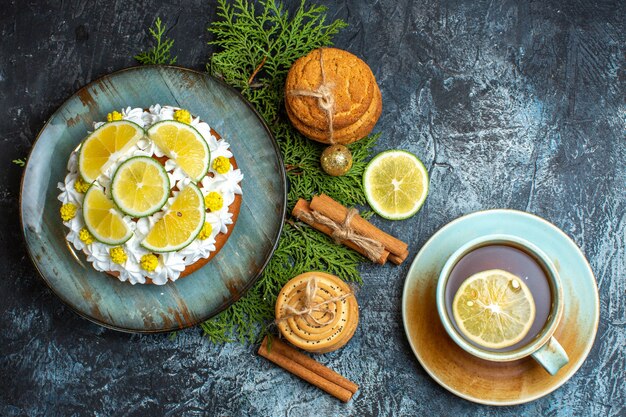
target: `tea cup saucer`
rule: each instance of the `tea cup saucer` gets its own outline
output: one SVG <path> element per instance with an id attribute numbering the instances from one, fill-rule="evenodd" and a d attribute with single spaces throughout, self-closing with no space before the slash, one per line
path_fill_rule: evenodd
<path id="1" fill-rule="evenodd" d="M 563 231 L 540 217 L 520 211 L 505 209 L 496 209 L 477 212 L 458 218 L 437 231 L 423 246 L 412 263 L 406 278 L 403 292 L 402 309 L 404 328 L 413 352 L 424 369 L 436 382 L 459 397 L 478 403 L 492 405 L 512 405 L 525 403 L 549 394 L 565 383 L 580 367 L 588 355 L 594 342 L 599 322 L 599 297 L 595 278 L 588 262 L 580 249 Z M 564 314 L 554 335 L 568 354 L 570 361 L 553 377 L 530 357 L 510 362 L 491 362 L 473 356 L 462 349 L 448 336 L 437 313 L 435 293 L 439 274 L 448 257 L 464 243 L 481 236 L 496 233 L 505 233 L 523 238 L 538 246 L 552 259 L 562 280 L 564 303 Z"/>

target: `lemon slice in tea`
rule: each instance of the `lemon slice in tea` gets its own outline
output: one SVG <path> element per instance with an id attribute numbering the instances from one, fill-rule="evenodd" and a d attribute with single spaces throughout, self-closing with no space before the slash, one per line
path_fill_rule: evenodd
<path id="1" fill-rule="evenodd" d="M 372 159 L 366 168 L 363 177 L 363 184 L 367 200 L 373 210 L 384 218 L 394 220 L 405 219 L 415 214 L 420 208 L 424 202 L 428 193 L 429 180 L 427 170 L 419 159 L 414 155 L 408 152 L 400 150 L 390 150 L 379 154 Z"/>
<path id="2" fill-rule="evenodd" d="M 535 318 L 535 304 L 532 294 L 526 284 L 518 277 L 504 270 L 494 269 L 476 273 L 464 281 L 455 295 L 452 307 L 453 315 L 459 329 L 466 338 L 480 346 L 492 349 L 499 349 L 509 347 L 522 340 L 528 333 Z"/>
<path id="3" fill-rule="evenodd" d="M 205 216 L 205 211 L 204 198 L 198 187 L 190 183 L 177 195 L 165 214 L 153 227 L 145 238 L 141 243 L 146 249 L 156 252 L 169 252 L 178 250 L 183 248 L 190 244 L 197 236 L 200 232 L 204 224 Z"/>
<path id="4" fill-rule="evenodd" d="M 124 161 L 117 169 L 113 177 L 111 185 L 111 195 L 115 203 L 122 212 L 134 217 L 144 217 L 153 214 L 164 206 L 170 194 L 170 184 L 168 176 L 164 168 L 159 162 L 152 158 L 144 156 L 137 156 Z"/>
<path id="5" fill-rule="evenodd" d="M 206 142 L 200 133 L 194 128 L 184 123 L 173 121 L 163 121 L 153 125 L 148 131 L 148 135 L 163 152 L 171 159 L 192 179 L 197 182 L 205 176 L 209 168 L 210 156 L 209 148 Z"/>
<path id="6" fill-rule="evenodd" d="M 138 124 L 124 120 L 107 123 L 90 134 L 81 146 L 79 153 L 78 164 L 80 174 L 86 182 L 91 183 L 97 179 L 99 175 L 103 172 L 141 139 L 144 135 L 144 131 Z"/>
<path id="7" fill-rule="evenodd" d="M 123 220 L 123 216 L 116 208 L 113 202 L 106 196 L 101 188 L 93 184 L 86 192 L 83 203 L 83 214 L 86 227 L 96 240 L 109 245 L 118 245 L 127 241 L 133 234 L 129 225 Z"/>

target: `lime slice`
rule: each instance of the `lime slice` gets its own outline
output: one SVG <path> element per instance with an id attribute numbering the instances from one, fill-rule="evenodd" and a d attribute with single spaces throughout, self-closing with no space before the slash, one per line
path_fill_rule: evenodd
<path id="1" fill-rule="evenodd" d="M 528 333 L 535 318 L 535 304 L 532 294 L 525 283 L 518 277 L 504 270 L 494 269 L 477 273 L 466 279 L 457 292 L 453 301 L 453 315 L 459 329 L 467 339 L 483 347 L 494 349 L 506 348 L 515 344 L 524 338 Z"/>
<path id="2" fill-rule="evenodd" d="M 101 188 L 93 184 L 86 192 L 83 203 L 83 214 L 86 227 L 96 240 L 109 245 L 118 245 L 127 241 L 133 234 L 129 225 L 123 220 L 123 216 L 115 207 L 114 203 L 106 196 Z"/>
<path id="3" fill-rule="evenodd" d="M 106 123 L 88 136 L 81 146 L 79 153 L 78 165 L 80 174 L 87 183 L 91 183 L 97 179 L 107 168 L 117 160 L 143 137 L 145 132 L 138 124 L 124 120 Z"/>
<path id="4" fill-rule="evenodd" d="M 414 155 L 408 152 L 400 150 L 390 150 L 379 154 L 370 161 L 365 170 L 363 177 L 363 184 L 367 201 L 375 212 L 385 218 L 393 220 L 405 219 L 414 215 L 420 208 L 424 202 L 428 193 L 429 180 L 427 170 L 419 159 Z"/>
<path id="5" fill-rule="evenodd" d="M 198 187 L 190 183 L 177 195 L 169 208 L 164 215 L 153 227 L 145 238 L 141 243 L 145 248 L 154 252 L 169 252 L 179 250 L 190 244 L 197 236 L 204 226 L 205 212 L 204 198 Z"/>
<path id="6" fill-rule="evenodd" d="M 202 179 L 206 174 L 209 168 L 210 154 L 209 148 L 206 142 L 200 133 L 194 128 L 186 124 L 175 121 L 163 121 L 153 125 L 148 131 L 148 135 L 163 152 L 171 159 L 191 178 L 196 182 Z"/>
<path id="7" fill-rule="evenodd" d="M 163 166 L 156 160 L 150 157 L 142 156 L 137 156 L 124 161 L 117 169 L 113 177 L 111 185 L 111 195 L 114 202 L 122 212 L 134 217 L 144 217 L 152 214 L 161 209 L 166 202 L 170 194 L 170 184 L 168 176 Z"/>

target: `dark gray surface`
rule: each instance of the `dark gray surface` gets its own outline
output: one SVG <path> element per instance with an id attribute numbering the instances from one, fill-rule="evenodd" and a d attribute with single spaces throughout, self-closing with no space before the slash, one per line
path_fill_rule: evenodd
<path id="1" fill-rule="evenodd" d="M 401 222 L 375 221 L 411 244 L 411 260 L 424 242 L 439 228 L 459 215 L 482 209 L 502 207 L 524 210 L 540 215 L 563 229 L 586 253 L 600 287 L 601 320 L 594 348 L 579 372 L 558 391 L 524 406 L 498 408 L 476 405 L 449 394 L 426 374 L 411 352 L 403 332 L 400 310 L 401 288 L 409 266 L 362 267 L 365 284 L 359 294 L 362 322 L 353 340 L 343 350 L 323 356 L 320 360 L 359 383 L 362 389 L 350 404 L 343 404 L 257 357 L 252 347 L 209 344 L 197 328 L 181 332 L 173 342 L 166 335 L 132 336 L 107 330 L 82 319 L 60 303 L 37 276 L 23 246 L 17 215 L 21 169 L 10 160 L 25 156 L 46 119 L 75 90 L 103 74 L 135 64 L 131 56 L 146 46 L 145 28 L 159 15 L 171 26 L 179 65 L 202 69 L 210 54 L 206 24 L 216 16 L 213 1 L 83 1 L 3 1 L 0 22 L 0 125 L 4 179 L 0 187 L 0 237 L 2 277 L 0 284 L 0 415 L 234 415 L 534 415 L 555 416 L 626 415 L 626 275 L 626 157 L 624 84 L 625 2 L 401 1 L 319 1 L 330 6 L 330 17 L 344 19 L 351 25 L 336 38 L 336 45 L 362 56 L 371 66 L 381 86 L 384 102 L 383 115 L 375 130 L 383 132 L 378 149 L 401 148 L 414 152 L 426 163 L 431 175 L 431 193 L 424 208 L 412 219 Z"/>

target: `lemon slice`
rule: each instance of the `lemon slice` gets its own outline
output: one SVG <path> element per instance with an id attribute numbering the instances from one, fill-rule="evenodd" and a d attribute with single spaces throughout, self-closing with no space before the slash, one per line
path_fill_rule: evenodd
<path id="1" fill-rule="evenodd" d="M 131 228 L 123 219 L 123 215 L 116 209 L 114 204 L 104 193 L 100 187 L 93 185 L 86 192 L 83 203 L 83 213 L 85 224 L 90 233 L 100 242 L 111 245 L 118 245 L 127 241 L 133 234 Z"/>
<path id="2" fill-rule="evenodd" d="M 415 214 L 420 208 L 424 202 L 428 193 L 429 180 L 427 170 L 419 159 L 414 155 L 408 152 L 400 150 L 390 150 L 379 154 L 370 161 L 365 170 L 363 177 L 363 184 L 367 201 L 375 212 L 385 218 L 393 220 L 405 219 Z"/>
<path id="3" fill-rule="evenodd" d="M 114 202 L 122 212 L 134 217 L 144 217 L 152 214 L 161 209 L 168 199 L 170 192 L 170 184 L 168 176 L 164 168 L 159 162 L 152 158 L 144 156 L 137 156 L 124 161 L 117 169 L 113 177 L 111 185 L 111 195 Z"/>
<path id="4" fill-rule="evenodd" d="M 103 172 L 141 139 L 144 135 L 144 131 L 139 125 L 125 120 L 109 122 L 105 124 L 90 134 L 80 147 L 78 165 L 80 174 L 87 183 L 91 183 L 97 179 L 99 175 Z"/>
<path id="5" fill-rule="evenodd" d="M 183 248 L 190 244 L 200 232 L 204 224 L 205 214 L 204 198 L 198 187 L 190 183 L 177 195 L 169 208 L 164 215 L 153 227 L 145 238 L 141 243 L 146 249 L 156 252 L 169 252 L 178 250 Z"/>
<path id="6" fill-rule="evenodd" d="M 528 333 L 535 318 L 535 304 L 532 294 L 525 283 L 518 277 L 504 270 L 494 269 L 476 273 L 464 281 L 455 295 L 452 307 L 454 318 L 461 332 L 471 341 L 481 346 L 492 349 L 499 349 L 511 346 L 523 339 Z"/>
<path id="7" fill-rule="evenodd" d="M 148 135 L 163 152 L 171 159 L 191 178 L 196 182 L 202 179 L 206 174 L 209 168 L 210 154 L 209 148 L 206 142 L 200 133 L 194 128 L 186 124 L 175 121 L 163 121 L 153 125 L 148 131 Z"/>

